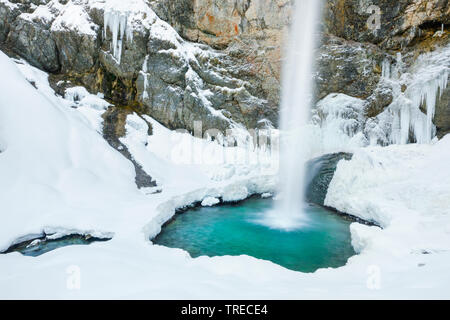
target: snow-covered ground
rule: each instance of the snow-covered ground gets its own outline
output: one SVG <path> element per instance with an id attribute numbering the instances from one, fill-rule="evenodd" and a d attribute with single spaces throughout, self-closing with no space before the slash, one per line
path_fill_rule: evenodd
<path id="1" fill-rule="evenodd" d="M 130 162 L 109 146 L 98 132 L 101 127 L 101 113 L 109 106 L 100 95 L 90 94 L 81 88 L 68 89 L 65 98 L 55 96 L 44 73 L 19 61 L 14 62 L 1 52 L 0 64 L 7 77 L 0 77 L 0 201 L 1 205 L 0 246 L 4 250 L 14 242 L 43 232 L 84 233 L 114 236 L 111 241 L 84 246 L 63 247 L 38 257 L 27 257 L 17 253 L 0 255 L 0 298 L 323 298 L 449 298 L 450 269 L 450 169 L 446 160 L 450 155 L 450 136 L 432 145 L 414 145 L 365 148 L 356 153 L 353 160 L 340 163 L 326 200 L 327 204 L 360 217 L 378 222 L 384 229 L 351 224 L 353 244 L 359 254 L 351 258 L 346 266 L 336 269 L 322 269 L 310 275 L 292 271 L 272 263 L 245 256 L 236 257 L 192 258 L 185 251 L 153 245 L 148 239 L 159 232 L 161 224 L 171 217 L 177 207 L 204 200 L 205 205 L 220 197 L 227 201 L 242 199 L 253 193 L 274 192 L 278 158 L 267 151 L 256 151 L 241 147 L 225 148 L 214 142 L 199 139 L 180 132 L 171 132 L 150 118 L 145 119 L 153 125 L 154 136 L 147 136 L 147 123 L 136 115 L 129 116 L 126 124 L 127 134 L 122 140 L 138 162 L 157 180 L 162 192 L 153 194 L 150 190 L 138 190 L 134 183 L 134 170 Z"/>
<path id="2" fill-rule="evenodd" d="M 361 148 L 369 144 L 358 125 L 364 113 L 364 101 L 339 94 L 331 94 L 319 103 L 318 108 L 324 117 L 319 125 L 313 126 L 314 156 L 333 151 L 357 151 L 352 160 L 340 162 L 326 199 L 327 205 L 381 225 L 383 229 L 353 223 L 351 229 L 353 246 L 359 254 L 351 258 L 346 266 L 336 269 L 322 269 L 310 275 L 292 271 L 272 263 L 245 256 L 192 259 L 185 251 L 153 245 L 148 239 L 160 232 L 161 225 L 173 216 L 176 209 L 198 201 L 207 206 L 218 202 L 242 200 L 252 194 L 274 194 L 277 184 L 278 156 L 278 131 L 267 132 L 273 138 L 271 147 L 253 148 L 252 135 L 238 127 L 232 131 L 239 146 L 226 148 L 217 142 L 193 137 L 185 132 L 172 132 L 148 116 L 128 115 L 125 135 L 120 141 L 127 147 L 137 163 L 158 182 L 158 188 L 138 190 L 134 182 L 135 171 L 131 162 L 109 146 L 102 136 L 102 115 L 109 106 L 101 94 L 90 93 L 83 87 L 68 88 L 63 98 L 56 95 L 49 85 L 46 74 L 22 61 L 13 61 L 0 52 L 0 81 L 0 252 L 15 243 L 46 233 L 60 236 L 76 233 L 113 238 L 107 242 L 61 248 L 37 257 L 25 257 L 18 253 L 0 255 L 0 298 L 232 298 L 307 298 L 450 298 L 450 167 L 447 160 L 450 156 L 450 136 L 432 144 Z M 385 65 L 383 81 L 392 82 L 400 92 L 401 85 L 406 83 L 411 88 L 399 97 L 380 118 L 376 127 L 385 135 L 383 124 L 399 122 L 400 116 L 408 120 L 404 126 L 398 124 L 399 137 L 390 140 L 403 143 L 411 127 L 429 140 L 433 129 L 430 120 L 435 112 L 431 107 L 427 115 L 417 113 L 420 101 L 447 85 L 449 48 L 418 60 L 414 78 L 400 69 L 401 59 L 393 66 Z M 151 28 L 152 36 L 171 40 L 175 45 L 174 55 L 182 55 L 186 61 L 195 60 L 191 55 L 200 48 L 184 41 L 140 0 L 129 2 L 92 0 L 88 5 L 105 10 L 105 25 L 112 33 L 111 53 L 119 64 L 123 40 L 132 41 L 133 31 L 140 27 Z M 81 0 L 63 5 L 56 0 L 30 14 L 22 13 L 24 19 L 52 21 L 51 28 L 55 30 L 69 29 L 95 37 L 97 28 L 89 19 Z M 194 71 L 188 73 L 190 82 L 200 81 Z M 153 136 L 148 136 L 148 122 L 153 126 Z M 198 93 L 204 98 L 211 93 L 204 90 Z M 410 108 L 399 109 L 406 100 Z"/>

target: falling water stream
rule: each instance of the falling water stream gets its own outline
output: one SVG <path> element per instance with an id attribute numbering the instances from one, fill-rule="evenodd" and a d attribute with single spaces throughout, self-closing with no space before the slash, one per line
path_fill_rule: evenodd
<path id="1" fill-rule="evenodd" d="M 280 184 L 282 199 L 272 212 L 267 215 L 265 223 L 270 226 L 282 229 L 290 230 L 298 228 L 306 224 L 308 219 L 304 211 L 304 179 L 305 173 L 304 164 L 307 158 L 308 142 L 306 131 L 306 126 L 308 122 L 311 107 L 313 88 L 314 54 L 318 39 L 318 29 L 320 20 L 321 0 L 303 0 L 297 1 L 291 30 L 285 53 L 286 57 L 283 68 L 282 96 L 280 122 L 281 128 L 284 135 L 281 147 L 280 178 Z"/>

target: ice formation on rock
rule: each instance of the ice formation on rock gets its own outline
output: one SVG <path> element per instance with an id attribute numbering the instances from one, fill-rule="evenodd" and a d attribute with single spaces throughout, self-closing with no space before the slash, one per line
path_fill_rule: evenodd
<path id="1" fill-rule="evenodd" d="M 128 20 L 129 12 L 112 9 L 106 10 L 105 8 L 104 17 L 104 35 L 105 39 L 108 27 L 112 34 L 112 38 L 111 49 L 114 57 L 120 65 L 122 53 L 122 44 L 126 39 L 131 42 L 133 38 L 132 28 L 128 26 Z"/>
<path id="2" fill-rule="evenodd" d="M 147 76 L 148 69 L 148 65 L 147 67 L 148 61 L 148 55 L 147 55 L 144 60 L 144 62 L 142 68 L 141 73 L 144 79 L 144 83 L 143 87 L 142 98 L 144 100 L 148 98 L 148 94 L 147 90 L 148 86 L 148 74 Z"/>
<path id="3" fill-rule="evenodd" d="M 111 33 L 111 40 L 112 38 L 111 49 L 112 53 L 118 64 L 120 64 L 124 42 L 133 42 L 133 33 L 148 30 L 153 24 L 159 20 L 153 11 L 144 0 L 130 0 L 126 1 L 118 0 L 106 0 L 105 2 L 101 1 L 90 3 L 91 8 L 97 8 L 103 10 L 104 14 L 104 26 L 103 35 L 106 40 L 108 29 Z"/>
<path id="4" fill-rule="evenodd" d="M 332 93 L 318 102 L 315 110 L 313 110 L 313 116 L 312 121 L 316 126 L 317 132 L 310 137 L 313 144 L 310 157 L 318 156 L 325 153 L 329 153 L 345 151 L 351 152 L 356 148 L 367 146 L 368 142 L 363 133 L 364 116 L 365 108 L 364 100 L 343 94 Z"/>
<path id="5" fill-rule="evenodd" d="M 397 61 L 392 67 L 386 59 L 383 63 L 382 81 L 387 81 L 392 87 L 394 91 L 394 99 L 390 106 L 378 117 L 380 124 L 385 127 L 389 143 L 398 144 L 405 144 L 410 142 L 425 143 L 430 143 L 436 134 L 436 129 L 433 123 L 437 101 L 442 95 L 444 90 L 447 86 L 450 69 L 450 45 L 445 48 L 429 53 L 420 56 L 412 67 L 405 72 L 403 63 L 400 54 L 397 55 Z M 426 114 L 421 111 L 426 109 Z"/>

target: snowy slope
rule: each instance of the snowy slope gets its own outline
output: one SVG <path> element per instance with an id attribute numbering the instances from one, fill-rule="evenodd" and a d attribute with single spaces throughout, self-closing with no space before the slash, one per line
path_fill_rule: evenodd
<path id="1" fill-rule="evenodd" d="M 0 63 L 2 71 L 9 76 L 0 78 L 0 86 L 2 90 L 0 97 L 0 135 L 2 139 L 3 151 L 0 157 L 0 201 L 2 205 L 2 231 L 0 235 L 0 246 L 2 250 L 19 236 L 34 233 L 40 233 L 44 227 L 69 225 L 73 228 L 91 229 L 93 216 L 103 216 L 106 223 L 108 217 L 114 217 L 115 209 L 109 205 L 119 194 L 132 196 L 137 194 L 133 182 L 134 171 L 132 166 L 118 154 L 112 150 L 96 131 L 92 129 L 76 111 L 58 104 L 57 100 L 40 93 L 28 83 L 14 63 L 4 54 L 0 52 Z"/>
<path id="2" fill-rule="evenodd" d="M 416 253 L 425 252 L 436 254 L 450 251 L 450 170 L 447 160 L 450 156 L 450 134 L 433 145 L 393 145 L 385 148 L 377 147 L 372 147 L 358 151 L 350 161 L 340 161 L 336 173 L 330 185 L 325 204 L 367 220 L 374 220 L 384 228 L 383 235 L 397 238 L 396 247 L 406 252 Z"/>
<path id="3" fill-rule="evenodd" d="M 236 161 L 248 154 L 250 159 L 258 159 L 259 154 L 232 148 L 225 150 L 216 143 L 196 139 L 182 133 L 173 133 L 149 118 L 154 127 L 154 136 L 144 136 L 146 129 L 143 120 L 133 114 L 127 120 L 127 135 L 123 139 L 137 161 L 159 180 L 163 193 L 146 195 L 134 186 L 134 171 L 130 163 L 107 145 L 97 131 L 101 123 L 100 115 L 107 106 L 99 96 L 90 94 L 79 88 L 68 90 L 66 98 L 56 97 L 48 85 L 45 74 L 23 63 L 17 65 L 1 53 L 0 62 L 9 79 L 0 79 L 0 155 L 2 219 L 0 238 L 1 247 L 5 248 L 20 237 L 43 231 L 107 233 L 114 236 L 110 242 L 61 248 L 36 258 L 25 257 L 18 253 L 0 255 L 0 298 L 337 298 L 448 298 L 450 255 L 448 248 L 448 169 L 442 159 L 448 158 L 449 137 L 434 145 L 393 146 L 388 148 L 363 149 L 352 161 L 340 163 L 327 200 L 329 204 L 382 224 L 386 229 L 351 224 L 353 243 L 360 254 L 350 259 L 344 268 L 319 270 L 313 275 L 290 271 L 272 263 L 244 256 L 240 257 L 192 258 L 184 251 L 152 245 L 147 238 L 159 232 L 161 225 L 174 214 L 175 208 L 213 197 L 236 200 L 256 192 L 273 192 L 276 182 L 273 172 L 277 168 L 266 159 L 255 165 L 250 162 Z M 235 154 L 234 160 L 209 164 L 185 161 L 193 154 L 176 152 L 177 157 L 172 154 L 180 139 L 216 151 Z M 72 290 L 66 284 L 75 265 L 81 276 L 81 290 Z M 72 108 L 74 94 L 81 98 L 77 109 Z M 26 79 L 34 82 L 38 90 L 28 83 Z M 215 158 L 206 152 L 205 160 Z"/>
<path id="4" fill-rule="evenodd" d="M 49 85 L 46 74 L 22 62 L 14 62 L 0 52 L 0 69 L 9 76 L 0 78 L 0 251 L 14 243 L 45 232 L 58 234 L 83 233 L 113 237 L 109 242 L 62 248 L 35 258 L 25 257 L 17 253 L 0 256 L 0 298 L 342 298 L 449 298 L 450 238 L 450 171 L 448 164 L 450 136 L 432 145 L 414 145 L 360 148 L 368 144 L 358 126 L 364 111 L 363 100 L 333 93 L 320 102 L 318 109 L 326 117 L 312 131 L 315 141 L 311 154 L 345 150 L 356 151 L 354 159 L 340 162 L 326 199 L 327 205 L 377 223 L 384 229 L 351 224 L 353 246 L 358 253 L 343 268 L 320 270 L 311 275 L 290 271 L 272 263 L 244 256 L 239 257 L 191 258 L 185 251 L 152 245 L 148 239 L 159 232 L 162 224 L 173 216 L 175 209 L 199 201 L 209 205 L 221 198 L 225 201 L 241 200 L 255 193 L 274 192 L 277 182 L 278 157 L 270 150 L 253 149 L 247 132 L 234 128 L 239 147 L 227 147 L 180 132 L 172 132 L 149 117 L 144 120 L 134 113 L 127 117 L 126 136 L 120 139 L 143 169 L 157 180 L 161 193 L 152 194 L 153 190 L 137 190 L 133 165 L 109 146 L 101 136 L 102 114 L 110 106 L 98 93 L 90 93 L 80 87 L 69 88 L 64 97 L 57 97 Z M 140 28 L 150 29 L 154 37 L 169 40 L 175 45 L 172 54 L 182 56 L 185 61 L 195 61 L 193 55 L 199 48 L 183 41 L 140 0 L 124 1 L 76 1 L 63 5 L 56 0 L 41 6 L 32 14 L 21 14 L 24 19 L 51 21 L 51 29 L 58 30 L 68 29 L 96 37 L 96 27 L 85 13 L 87 7 L 105 10 L 105 25 L 113 35 L 111 54 L 119 64 L 123 41 L 132 41 L 133 32 Z M 430 93 L 446 85 L 447 67 L 441 69 L 443 59 L 448 62 L 448 50 L 418 62 L 421 71 L 429 69 L 429 76 L 412 87 L 408 99 L 414 102 L 424 99 L 424 91 L 414 89 L 423 87 Z M 74 265 L 81 271 L 81 290 L 70 290 L 66 284 Z M 422 115 L 419 122 L 428 125 L 426 132 L 431 133 L 429 119 Z M 199 82 L 198 74 L 188 72 L 189 81 Z M 147 121 L 152 124 L 154 134 L 149 137 Z M 401 84 L 384 70 L 386 79 Z M 211 92 L 205 90 L 198 93 L 205 99 Z M 410 126 L 407 122 L 401 131 L 408 132 Z M 437 67 L 428 69 L 429 60 Z M 397 113 L 398 103 L 390 107 Z M 142 75 L 146 78 L 147 71 L 143 66 Z M 416 102 L 411 110 L 419 108 Z"/>

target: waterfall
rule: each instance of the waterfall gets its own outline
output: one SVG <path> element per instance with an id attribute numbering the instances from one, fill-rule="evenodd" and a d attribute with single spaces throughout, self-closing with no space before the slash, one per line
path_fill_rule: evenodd
<path id="1" fill-rule="evenodd" d="M 308 137 L 306 128 L 309 121 L 313 91 L 314 54 L 318 39 L 319 24 L 321 19 L 321 0 L 303 0 L 296 1 L 292 25 L 285 53 L 286 54 L 283 69 L 280 126 L 283 133 L 281 149 L 280 172 L 280 186 L 281 196 L 274 211 L 270 213 L 267 223 L 273 227 L 284 229 L 294 229 L 306 224 L 307 218 L 303 212 L 304 208 L 304 181 L 305 171 L 304 166 L 308 153 Z"/>

